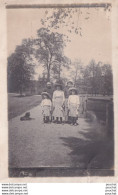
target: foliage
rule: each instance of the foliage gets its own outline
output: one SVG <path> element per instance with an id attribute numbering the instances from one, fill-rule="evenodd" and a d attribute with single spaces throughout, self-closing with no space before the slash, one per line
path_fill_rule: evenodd
<path id="1" fill-rule="evenodd" d="M 83 30 L 81 24 L 80 19 L 82 16 L 84 20 L 89 20 L 91 16 L 89 9 L 89 8 L 93 7 L 90 5 L 84 5 L 79 7 L 75 6 L 71 7 L 60 7 L 56 8 L 56 7 L 51 9 L 51 11 L 50 12 L 48 8 L 45 12 L 45 18 L 41 19 L 41 24 L 49 29 L 53 29 L 57 30 L 61 27 L 62 28 L 67 28 L 69 33 L 74 33 L 79 35 L 82 36 Z M 111 4 L 110 4 L 107 3 L 102 6 L 103 10 L 106 12 L 110 12 L 111 10 Z M 101 6 L 99 8 L 99 4 L 95 5 L 97 6 L 94 5 L 95 9 L 98 10 L 102 7 Z M 83 11 L 82 8 L 86 8 L 84 7 L 88 8 L 86 12 L 86 14 L 84 13 L 83 15 Z M 75 19 L 76 17 L 76 21 Z"/>
<path id="2" fill-rule="evenodd" d="M 102 73 L 102 88 L 104 96 L 106 94 L 110 95 L 108 94 L 113 94 L 113 76 L 111 66 L 110 64 L 104 64 L 102 67 L 102 71 L 101 69 Z"/>
<path id="3" fill-rule="evenodd" d="M 83 66 L 81 65 L 83 65 L 81 61 L 81 60 L 76 59 L 73 63 L 72 61 L 72 66 L 71 70 L 72 68 L 71 73 L 75 86 L 77 84 L 77 80 L 81 78 L 83 73 Z"/>
<path id="4" fill-rule="evenodd" d="M 31 46 L 32 45 L 32 41 L 29 39 L 27 40 L 23 40 L 22 44 L 16 47 L 16 48 L 15 52 L 11 54 L 8 58 L 8 90 L 13 91 L 11 90 L 18 92 L 22 95 L 24 89 L 29 86 L 30 82 L 31 78 L 32 79 L 35 72 L 34 73 L 34 68 L 35 64 L 33 64 L 33 57 L 32 59 L 33 50 Z"/>
<path id="5" fill-rule="evenodd" d="M 35 55 L 37 59 L 38 59 L 40 63 L 44 68 L 47 74 L 47 81 L 50 81 L 52 75 L 50 75 L 54 73 L 58 74 L 58 77 L 60 77 L 61 69 L 62 71 L 62 66 L 64 67 L 68 67 L 68 62 L 69 62 L 68 58 L 64 56 L 63 49 L 65 45 L 64 41 L 63 40 L 63 34 L 60 34 L 56 32 L 55 33 L 50 31 L 46 28 L 40 28 L 38 31 L 38 38 L 34 40 L 34 43 L 36 47 L 35 51 Z"/>
<path id="6" fill-rule="evenodd" d="M 95 60 L 91 60 L 89 64 L 82 69 L 80 67 L 81 73 L 81 77 L 76 80 L 76 86 L 78 87 L 82 87 L 84 92 L 85 90 L 86 92 L 87 93 L 95 94 L 99 94 L 108 95 L 113 94 L 113 78 L 111 66 L 110 64 L 106 64 L 100 65 L 100 62 L 96 63 Z"/>

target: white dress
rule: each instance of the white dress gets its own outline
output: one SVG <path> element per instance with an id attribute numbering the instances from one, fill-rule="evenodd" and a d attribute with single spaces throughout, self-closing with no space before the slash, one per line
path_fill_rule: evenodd
<path id="1" fill-rule="evenodd" d="M 55 92 L 54 90 L 52 102 L 53 102 L 53 108 L 54 108 L 53 112 L 53 116 L 56 117 L 62 117 L 63 118 L 64 116 L 64 112 L 62 107 L 64 103 L 65 99 L 64 92 L 61 90 L 56 90 Z"/>
<path id="2" fill-rule="evenodd" d="M 43 116 L 50 116 L 51 114 L 52 103 L 50 99 L 43 99 L 41 103 L 42 111 Z"/>
<path id="3" fill-rule="evenodd" d="M 77 95 L 70 95 L 68 99 L 68 106 L 69 112 L 69 116 L 73 117 L 77 117 L 78 115 L 78 110 L 80 103 L 79 96 Z"/>

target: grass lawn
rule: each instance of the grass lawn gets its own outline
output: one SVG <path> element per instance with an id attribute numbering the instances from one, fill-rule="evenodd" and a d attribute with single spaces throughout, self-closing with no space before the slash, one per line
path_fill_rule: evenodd
<path id="1" fill-rule="evenodd" d="M 40 104 L 41 100 L 41 96 L 37 96 L 35 95 L 33 96 L 21 97 L 20 98 L 18 94 L 8 94 L 8 120 L 9 120 L 17 116 L 18 116 L 32 108 Z"/>

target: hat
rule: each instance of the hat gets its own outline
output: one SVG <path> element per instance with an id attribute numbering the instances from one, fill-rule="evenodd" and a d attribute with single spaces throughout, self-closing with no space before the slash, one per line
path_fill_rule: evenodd
<path id="1" fill-rule="evenodd" d="M 47 82 L 47 85 L 51 85 L 51 83 L 49 82 Z"/>
<path id="2" fill-rule="evenodd" d="M 55 87 L 59 86 L 62 87 L 62 84 L 61 83 L 57 83 L 56 81 L 55 86 Z"/>
<path id="3" fill-rule="evenodd" d="M 68 81 L 67 84 L 71 83 L 73 86 L 73 81 Z"/>
<path id="4" fill-rule="evenodd" d="M 74 87 L 73 87 L 69 89 L 69 92 L 73 90 L 77 92 L 77 89 Z"/>
<path id="5" fill-rule="evenodd" d="M 50 99 L 50 94 L 47 92 L 42 92 L 41 94 L 42 96 L 45 95 L 49 97 Z"/>

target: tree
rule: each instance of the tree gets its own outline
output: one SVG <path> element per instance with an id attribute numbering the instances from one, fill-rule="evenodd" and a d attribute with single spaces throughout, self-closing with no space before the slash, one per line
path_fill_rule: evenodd
<path id="1" fill-rule="evenodd" d="M 75 85 L 77 85 L 77 80 L 81 78 L 82 76 L 82 71 L 83 69 L 81 60 L 76 59 L 72 64 L 72 68 L 71 75 L 73 75 L 73 80 Z"/>
<path id="2" fill-rule="evenodd" d="M 108 95 L 113 94 L 113 78 L 112 69 L 110 64 L 105 64 L 101 67 L 102 75 L 102 92 L 105 96 L 106 93 Z"/>
<path id="3" fill-rule="evenodd" d="M 89 64 L 85 67 L 84 71 L 84 75 L 85 87 L 86 85 L 88 89 L 88 93 L 91 93 L 96 95 L 97 94 L 102 94 L 106 95 L 104 94 L 110 95 L 108 94 L 113 94 L 113 78 L 111 66 L 110 64 L 103 64 L 103 66 L 101 62 L 96 63 L 94 60 L 91 60 Z"/>
<path id="4" fill-rule="evenodd" d="M 40 28 L 38 31 L 38 38 L 34 40 L 35 46 L 37 46 L 35 50 L 35 55 L 37 59 L 38 59 L 40 63 L 44 68 L 47 74 L 47 81 L 50 81 L 51 77 L 51 73 L 53 74 L 56 70 L 58 73 L 60 78 L 60 74 L 62 66 L 67 66 L 67 58 L 64 56 L 63 49 L 65 45 L 64 41 L 63 40 L 63 34 L 60 34 L 56 32 L 55 33 L 50 31 L 46 28 Z"/>
<path id="5" fill-rule="evenodd" d="M 70 61 L 67 57 L 63 56 L 63 57 L 59 55 L 58 57 L 59 61 L 55 62 L 52 68 L 52 74 L 54 79 L 58 80 L 62 79 L 63 75 L 62 77 L 61 72 L 63 72 L 63 68 L 70 69 L 70 68 L 69 64 L 70 66 Z"/>
<path id="6" fill-rule="evenodd" d="M 87 87 L 91 93 L 96 95 L 96 94 L 100 92 L 100 87 L 101 73 L 101 69 L 99 64 L 100 63 L 96 64 L 95 60 L 91 60 L 90 62 L 86 67 L 84 73 L 84 79 Z"/>
<path id="7" fill-rule="evenodd" d="M 89 8 L 94 7 L 96 10 L 97 11 L 102 7 L 106 13 L 106 15 L 108 11 L 108 14 L 111 10 L 111 4 L 108 3 L 100 5 L 98 4 L 97 4 L 93 6 L 91 5 L 86 5 L 86 4 L 78 6 L 66 7 L 61 6 L 57 8 L 57 7 L 51 9 L 51 11 L 50 12 L 48 8 L 45 12 L 45 17 L 42 19 L 41 20 L 42 25 L 43 25 L 49 29 L 54 29 L 58 30 L 60 27 L 65 28 L 65 27 L 67 28 L 69 33 L 75 32 L 73 33 L 78 34 L 81 36 L 82 36 L 83 30 L 81 24 L 80 19 L 82 16 L 84 20 L 89 20 L 90 17 L 92 17 L 90 13 Z M 84 14 L 83 13 L 82 7 L 85 10 L 85 6 L 87 10 L 85 15 L 85 11 Z M 76 17 L 76 21 L 75 19 Z M 109 17 L 108 18 L 109 20 Z"/>
<path id="8" fill-rule="evenodd" d="M 15 52 L 11 54 L 8 58 L 8 83 L 9 89 L 7 90 L 12 90 L 14 92 L 20 92 L 21 96 L 22 94 L 24 89 L 30 85 L 30 81 L 33 77 L 35 73 L 34 68 L 35 64 L 33 63 L 33 59 L 32 54 L 33 56 L 32 41 L 29 39 L 24 39 L 21 45 L 17 46 Z"/>

